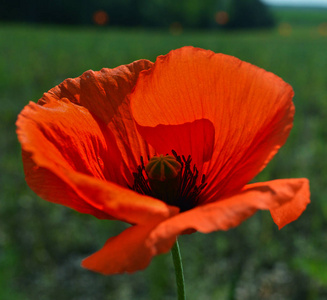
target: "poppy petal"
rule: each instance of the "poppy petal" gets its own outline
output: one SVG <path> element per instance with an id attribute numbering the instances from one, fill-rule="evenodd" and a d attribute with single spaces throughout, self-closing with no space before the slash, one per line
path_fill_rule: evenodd
<path id="1" fill-rule="evenodd" d="M 294 108 L 292 101 L 293 92 L 291 87 L 280 78 L 275 75 L 257 67 L 230 56 L 192 47 L 183 47 L 158 58 L 152 68 L 141 73 L 131 97 L 131 104 L 133 115 L 140 128 L 158 128 L 163 125 L 179 125 L 205 119 L 213 123 L 215 136 L 213 154 L 211 160 L 204 165 L 203 171 L 206 175 L 208 184 L 202 194 L 203 198 L 208 202 L 217 200 L 222 196 L 239 190 L 257 174 L 261 171 L 278 150 L 285 142 L 292 127 Z M 192 149 L 192 154 L 200 158 L 206 150 L 206 146 L 199 142 L 196 148 L 190 146 L 192 139 L 192 132 L 188 132 L 188 140 L 183 140 L 185 151 Z M 152 134 L 146 135 L 146 139 L 152 146 L 158 138 L 153 129 Z M 189 153 L 178 153 L 186 155 Z"/>
<path id="2" fill-rule="evenodd" d="M 31 152 L 36 159 L 41 160 L 41 156 L 45 162 L 40 162 L 56 164 L 61 167 L 73 170 L 105 180 L 110 180 L 119 184 L 124 184 L 123 179 L 117 169 L 120 169 L 120 165 L 121 155 L 114 138 L 111 132 L 107 128 L 104 123 L 86 109 L 80 106 L 74 104 L 64 98 L 59 101 L 53 100 L 42 106 L 31 102 L 21 113 L 17 121 L 17 129 L 18 137 L 25 151 Z"/>
<path id="3" fill-rule="evenodd" d="M 24 165 L 25 179 L 30 188 L 38 195 L 42 198 L 48 201 L 69 207 L 81 213 L 90 214 L 100 219 L 112 219 L 109 215 L 95 208 L 82 198 L 78 194 L 70 184 L 50 170 L 36 165 L 30 152 L 23 151 L 22 154 Z"/>
<path id="4" fill-rule="evenodd" d="M 199 206 L 193 209 L 175 216 L 160 223 L 151 234 L 152 242 L 160 252 L 166 252 L 171 245 L 170 242 L 172 238 L 190 230 L 195 230 L 204 233 L 221 230 L 227 230 L 237 226 L 242 222 L 254 214 L 258 209 L 271 211 L 275 222 L 280 228 L 298 218 L 305 209 L 309 201 L 309 184 L 307 179 L 303 178 L 299 179 L 288 179 L 276 180 L 260 183 L 246 185 L 240 193 L 231 196 L 220 201 Z"/>
<path id="5" fill-rule="evenodd" d="M 210 160 L 212 156 L 215 136 L 214 127 L 211 121 L 204 119 L 193 121 L 179 125 L 159 125 L 155 127 L 149 127 L 137 126 L 140 133 L 145 139 L 151 141 L 151 145 L 155 148 L 156 152 L 160 154 L 167 154 L 174 150 L 179 154 L 187 156 L 192 154 L 192 160 L 199 170 L 201 170 L 203 163 Z M 203 145 L 203 151 L 198 151 L 198 145 Z"/>
<path id="6" fill-rule="evenodd" d="M 112 69 L 104 68 L 99 71 L 94 71 L 90 70 L 83 73 L 80 77 L 67 79 L 57 86 L 53 88 L 43 95 L 38 104 L 42 105 L 54 99 L 59 100 L 63 98 L 67 98 L 71 102 L 87 108 L 90 112 L 98 117 L 106 124 L 110 123 L 114 117 L 115 118 L 120 106 L 124 103 L 126 97 L 134 87 L 139 74 L 142 71 L 150 68 L 154 64 L 147 60 L 139 60 L 127 65 L 122 65 Z"/>
<path id="7" fill-rule="evenodd" d="M 83 107 L 74 104 L 62 98 L 61 101 L 53 100 L 42 106 L 32 103 L 25 107 L 17 120 L 17 133 L 23 149 L 23 160 L 27 183 L 37 194 L 46 200 L 68 206 L 80 212 L 91 214 L 99 218 L 121 219 L 131 223 L 139 223 L 159 218 L 164 218 L 170 214 L 170 208 L 161 201 L 140 195 L 112 183 L 125 184 L 120 171 L 121 157 L 120 152 L 110 131 L 96 116 L 92 116 L 88 110 Z M 179 209 L 175 208 L 176 214 Z"/>
<path id="8" fill-rule="evenodd" d="M 191 232 L 195 230 L 206 233 L 218 230 L 227 230 L 238 225 L 252 215 L 259 209 L 275 210 L 277 208 L 281 208 L 289 203 L 293 206 L 293 213 L 289 214 L 290 219 L 284 218 L 284 225 L 294 220 L 299 217 L 309 202 L 309 188 L 307 179 L 285 179 L 247 185 L 243 188 L 241 193 L 227 198 L 221 201 L 204 205 L 183 213 L 179 214 L 160 223 L 150 223 L 130 227 L 119 235 L 108 240 L 102 249 L 87 258 L 83 261 L 82 266 L 93 271 L 99 272 L 106 275 L 127 272 L 132 272 L 144 269 L 150 262 L 153 256 L 168 252 L 176 241 L 177 236 L 186 232 Z M 287 207 L 288 212 L 291 207 Z"/>
<path id="9" fill-rule="evenodd" d="M 127 222 L 133 224 L 142 224 L 165 219 L 178 213 L 179 209 L 173 206 L 169 206 L 159 200 L 145 196 L 107 181 L 103 181 L 83 174 L 66 170 L 63 172 L 56 169 L 50 170 L 42 167 L 36 166 L 29 153 L 24 152 L 25 160 L 24 164 L 29 171 L 26 175 L 26 180 L 30 187 L 41 197 L 46 200 L 70 207 L 82 213 L 90 214 L 100 219 L 115 219 Z"/>
<path id="10" fill-rule="evenodd" d="M 161 221 L 179 213 L 179 208 L 174 206 L 170 206 L 160 200 L 140 194 L 107 181 L 103 181 L 78 173 L 66 172 L 65 175 L 72 187 L 77 191 L 81 198 L 86 199 L 87 203 L 91 204 L 92 206 L 118 220 L 133 224 L 146 224 Z"/>
<path id="11" fill-rule="evenodd" d="M 107 275 L 126 272 L 131 273 L 146 268 L 155 254 L 154 249 L 146 241 L 150 233 L 156 225 L 146 224 L 148 225 L 139 225 L 130 227 L 117 236 L 112 238 L 108 239 L 102 249 L 83 260 L 82 266 L 93 271 Z M 171 243 L 174 243 L 174 237 Z"/>
<path id="12" fill-rule="evenodd" d="M 55 99 L 59 100 L 66 97 L 71 102 L 87 108 L 92 114 L 96 116 L 106 124 L 111 131 L 122 156 L 123 168 L 122 173 L 126 180 L 131 186 L 133 178 L 132 173 L 140 163 L 140 156 L 146 157 L 154 155 L 154 150 L 145 142 L 143 137 L 138 132 L 130 110 L 130 100 L 129 95 L 134 87 L 140 72 L 151 67 L 153 63 L 147 60 L 139 60 L 127 65 L 123 65 L 113 69 L 104 68 L 100 71 L 87 71 L 79 77 L 72 79 L 67 79 L 60 84 L 49 91 L 37 103 L 41 105 Z"/>
<path id="13" fill-rule="evenodd" d="M 308 180 L 305 180 L 304 183 L 298 193 L 297 197 L 294 197 L 291 201 L 287 202 L 280 206 L 269 210 L 274 221 L 280 229 L 289 223 L 297 219 L 306 208 L 306 207 L 310 202 L 310 195 L 309 184 Z"/>
<path id="14" fill-rule="evenodd" d="M 119 172 L 121 156 L 119 151 L 110 132 L 104 124 L 83 107 L 73 104 L 67 100 L 63 99 L 61 101 L 53 100 L 42 106 L 31 102 L 20 114 L 17 121 L 17 134 L 23 150 L 23 162 L 27 182 L 35 192 L 49 201 L 66 205 L 82 212 L 88 212 L 90 206 L 79 200 L 71 189 L 66 186 L 61 190 L 57 188 L 64 185 L 61 177 L 56 174 L 66 170 L 79 172 L 103 180 L 111 180 L 122 185 L 124 181 Z M 88 208 L 84 211 L 83 206 Z"/>

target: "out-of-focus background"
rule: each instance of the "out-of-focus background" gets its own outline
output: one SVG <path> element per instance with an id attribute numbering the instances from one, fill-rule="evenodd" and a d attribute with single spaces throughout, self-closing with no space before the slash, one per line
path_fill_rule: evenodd
<path id="1" fill-rule="evenodd" d="M 235 56 L 277 74 L 292 85 L 295 91 L 296 118 L 289 140 L 279 153 L 256 180 L 261 181 L 278 178 L 309 177 L 311 184 L 312 202 L 299 220 L 278 231 L 268 212 L 260 212 L 237 228 L 226 232 L 218 232 L 207 235 L 197 233 L 180 237 L 180 243 L 184 264 L 188 299 L 297 300 L 327 299 L 327 60 L 327 0 L 320 0 L 267 0 L 263 2 L 256 0 L 152 0 L 95 0 L 35 1 L 10 0 L 1 3 L 0 12 L 0 207 L 0 300 L 53 299 L 69 300 L 112 299 L 176 299 L 174 275 L 170 254 L 158 256 L 144 272 L 106 277 L 92 273 L 79 267 L 81 259 L 102 247 L 107 238 L 117 234 L 127 227 L 123 223 L 98 220 L 91 216 L 79 214 L 67 208 L 45 202 L 37 197 L 25 183 L 14 123 L 18 114 L 29 100 L 36 101 L 48 90 L 68 77 L 76 77 L 89 69 L 98 70 L 104 67 L 111 68 L 143 58 L 154 61 L 157 56 L 185 45 L 191 45 Z"/>

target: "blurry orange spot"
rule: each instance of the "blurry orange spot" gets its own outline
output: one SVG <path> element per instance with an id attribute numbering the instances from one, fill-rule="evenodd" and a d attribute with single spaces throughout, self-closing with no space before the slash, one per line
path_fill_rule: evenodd
<path id="1" fill-rule="evenodd" d="M 95 24 L 102 26 L 108 23 L 109 19 L 109 18 L 108 14 L 104 11 L 100 10 L 95 12 L 94 12 L 93 16 L 93 20 Z"/>
<path id="2" fill-rule="evenodd" d="M 283 22 L 284 23 L 280 23 L 278 27 L 278 31 L 280 35 L 285 36 L 290 36 L 292 33 L 292 27 L 289 23 Z"/>
<path id="3" fill-rule="evenodd" d="M 321 23 L 318 27 L 318 30 L 319 34 L 323 36 L 327 36 L 327 22 L 325 22 Z"/>
<path id="4" fill-rule="evenodd" d="M 229 20 L 229 16 L 227 12 L 223 11 L 218 11 L 215 15 L 215 19 L 216 23 L 220 24 L 218 25 L 223 25 L 227 24 Z"/>
<path id="5" fill-rule="evenodd" d="M 178 22 L 173 22 L 172 24 L 171 22 L 170 28 L 170 32 L 174 35 L 178 35 L 182 34 L 183 30 L 183 29 L 182 25 Z"/>

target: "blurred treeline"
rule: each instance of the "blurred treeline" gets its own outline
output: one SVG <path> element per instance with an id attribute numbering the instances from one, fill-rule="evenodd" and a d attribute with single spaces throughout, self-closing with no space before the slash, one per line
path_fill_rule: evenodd
<path id="1" fill-rule="evenodd" d="M 89 25 L 93 24 L 102 25 L 125 26 L 154 27 L 169 27 L 173 24 L 181 26 L 184 28 L 210 28 L 214 27 L 237 28 L 271 27 L 275 24 L 272 16 L 265 5 L 259 0 L 150 0 L 61 0 L 51 1 L 31 0 L 27 1 L 21 0 L 12 0 L 1 3 L 0 18 L 1 21 L 44 23 L 72 25 Z"/>

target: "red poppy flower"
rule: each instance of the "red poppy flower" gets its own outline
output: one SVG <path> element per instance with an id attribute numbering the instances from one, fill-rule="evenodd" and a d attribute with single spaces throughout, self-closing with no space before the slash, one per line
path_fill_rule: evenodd
<path id="1" fill-rule="evenodd" d="M 83 267 L 105 274 L 132 272 L 145 268 L 155 255 L 169 251 L 179 235 L 196 231 L 207 233 L 218 230 L 227 230 L 238 225 L 260 209 L 270 210 L 273 219 L 280 228 L 299 217 L 309 202 L 309 187 L 307 179 L 283 179 L 260 183 L 248 184 L 267 164 L 286 140 L 291 129 L 294 112 L 292 88 L 277 76 L 233 57 L 191 47 L 183 47 L 164 56 L 159 56 L 154 64 L 146 59 L 112 69 L 103 69 L 98 72 L 88 71 L 78 78 L 66 80 L 46 93 L 38 102 L 27 105 L 18 117 L 17 132 L 22 148 L 24 168 L 27 183 L 40 196 L 46 200 L 68 206 L 82 213 L 91 214 L 100 219 L 121 220 L 133 225 L 115 237 L 109 238 L 103 248 L 83 261 Z"/>

